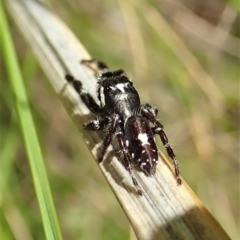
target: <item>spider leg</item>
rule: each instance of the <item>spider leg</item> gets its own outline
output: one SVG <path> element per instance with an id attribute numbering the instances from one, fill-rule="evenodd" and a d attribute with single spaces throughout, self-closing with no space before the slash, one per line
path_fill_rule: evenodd
<path id="1" fill-rule="evenodd" d="M 102 150 L 101 154 L 99 158 L 99 162 L 102 162 L 107 149 L 111 143 L 114 136 L 115 135 L 118 124 L 119 119 L 119 115 L 115 114 L 113 114 L 110 121 L 110 125 L 108 129 L 108 133 L 107 134 L 104 138 L 102 146 Z"/>
<path id="2" fill-rule="evenodd" d="M 96 59 L 92 59 L 88 60 L 84 59 L 79 63 L 84 64 L 90 68 L 90 69 L 94 71 L 94 76 L 95 74 L 96 78 L 98 77 L 99 73 L 108 72 L 109 70 L 108 66 L 104 63 Z M 95 64 L 97 68 L 97 69 L 92 66 L 91 65 L 91 64 Z"/>
<path id="3" fill-rule="evenodd" d="M 178 161 L 174 152 L 163 129 L 163 125 L 156 119 L 156 114 L 153 113 L 156 112 L 149 104 L 146 104 L 141 106 L 141 111 L 144 116 L 151 122 L 155 125 L 154 126 L 152 129 L 153 133 L 159 135 L 162 142 L 169 156 L 172 160 L 175 172 L 176 180 L 177 178 L 177 183 L 181 185 L 182 181 L 180 177 L 180 174 Z"/>
<path id="4" fill-rule="evenodd" d="M 89 131 L 96 131 L 103 130 L 106 125 L 107 125 L 108 121 L 108 119 L 106 118 L 103 118 L 99 119 L 92 119 L 87 122 L 84 124 L 83 125 L 84 128 Z"/>
<path id="5" fill-rule="evenodd" d="M 95 72 L 95 76 L 98 77 L 99 73 L 101 74 L 101 78 L 106 77 L 106 78 L 119 76 L 121 75 L 125 75 L 125 72 L 121 69 L 113 71 L 110 71 L 107 65 L 101 61 L 97 60 L 98 59 L 93 59 L 87 60 L 83 59 L 81 62 L 81 63 L 86 65 Z M 97 70 L 91 66 L 91 64 L 95 64 L 97 68 Z"/>
<path id="6" fill-rule="evenodd" d="M 67 73 L 65 77 L 67 81 L 73 84 L 73 86 L 79 95 L 81 99 L 84 103 L 89 109 L 92 113 L 99 114 L 100 112 L 100 107 L 95 101 L 91 95 L 83 90 L 82 85 L 82 83 L 78 80 L 76 79 L 72 76 L 68 74 Z"/>
<path id="7" fill-rule="evenodd" d="M 96 65 L 100 71 L 101 70 L 108 69 L 107 65 L 101 61 L 100 61 L 96 59 L 92 59 L 88 60 L 84 59 L 80 62 L 83 64 L 88 64 L 89 62 L 89 64 L 93 63 L 96 64 Z"/>
<path id="8" fill-rule="evenodd" d="M 123 154 L 123 162 L 124 166 L 128 171 L 132 179 L 134 185 L 139 195 L 142 195 L 142 192 L 135 177 L 134 176 L 131 165 L 131 161 L 130 158 L 126 145 L 122 131 L 121 133 L 120 131 L 117 135 L 118 142 L 121 150 Z"/>

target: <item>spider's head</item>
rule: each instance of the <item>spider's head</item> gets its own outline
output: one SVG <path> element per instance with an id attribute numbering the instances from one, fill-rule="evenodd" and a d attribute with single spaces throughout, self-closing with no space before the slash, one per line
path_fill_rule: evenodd
<path id="1" fill-rule="evenodd" d="M 129 101 L 135 102 L 140 105 L 140 99 L 138 94 L 136 90 L 133 85 L 132 81 L 127 77 L 123 70 L 119 70 L 111 72 L 106 72 L 101 75 L 100 76 L 97 83 L 97 91 L 98 97 L 101 103 L 101 107 L 106 105 L 110 107 L 112 107 L 116 106 L 119 102 L 120 101 L 124 101 L 125 103 Z"/>

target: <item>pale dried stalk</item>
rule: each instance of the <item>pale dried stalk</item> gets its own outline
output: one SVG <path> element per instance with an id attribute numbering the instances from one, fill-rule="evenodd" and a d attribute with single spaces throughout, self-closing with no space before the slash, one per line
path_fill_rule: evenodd
<path id="1" fill-rule="evenodd" d="M 119 202 L 126 214 L 138 238 L 142 240 L 159 239 L 205 239 L 203 240 L 230 239 L 227 235 L 208 211 L 185 183 L 177 187 L 172 168 L 162 155 L 159 160 L 157 172 L 154 177 L 147 177 L 141 172 L 136 172 L 136 177 L 143 191 L 143 196 L 137 195 L 131 181 L 128 173 L 119 162 L 116 158 L 109 157 L 99 167 L 112 189 Z M 85 105 L 81 102 L 72 87 L 65 81 L 64 77 L 66 73 L 70 73 L 83 82 L 84 87 L 89 90 L 91 94 L 95 95 L 95 86 L 96 80 L 89 69 L 79 64 L 80 59 L 89 59 L 90 57 L 86 51 L 75 37 L 59 19 L 51 13 L 47 7 L 38 1 L 30 0 L 8 0 L 6 3 L 11 14 L 23 34 L 31 46 L 37 57 L 51 84 L 63 103 L 67 111 L 74 121 L 78 115 L 77 126 L 89 119 L 89 112 Z M 96 158 L 96 150 L 101 138 L 95 133 L 83 131 L 84 139 L 93 156 Z"/>

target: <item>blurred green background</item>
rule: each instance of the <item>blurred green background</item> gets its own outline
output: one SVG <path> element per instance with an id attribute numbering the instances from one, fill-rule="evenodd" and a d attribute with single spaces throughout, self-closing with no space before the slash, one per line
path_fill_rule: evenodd
<path id="1" fill-rule="evenodd" d="M 238 1 L 232 1 L 230 6 L 227 1 L 213 0 L 148 0 L 110 0 L 64 0 L 48 0 L 49 6 L 74 32 L 92 56 L 105 62 L 113 69 L 124 68 L 132 79 L 141 96 L 142 101 L 150 103 L 159 109 L 159 119 L 163 124 L 178 157 L 182 176 L 224 228 L 232 239 L 240 239 L 239 178 L 240 163 L 239 158 L 239 119 L 240 39 L 240 17 L 237 9 L 239 5 Z M 126 218 L 73 124 L 46 79 L 30 49 L 19 33 L 15 25 L 11 20 L 11 29 L 19 59 L 45 161 L 62 233 L 64 239 L 135 239 Z M 3 203 L 1 207 L 3 233 L 13 239 L 45 239 L 20 129 L 14 107 L 13 95 L 8 82 L 3 60 L 1 55 L 0 106 L 0 127 L 1 131 L 0 146 L 0 158 L 7 159 L 9 180 Z M 158 140 L 159 148 L 165 153 L 164 149 Z"/>

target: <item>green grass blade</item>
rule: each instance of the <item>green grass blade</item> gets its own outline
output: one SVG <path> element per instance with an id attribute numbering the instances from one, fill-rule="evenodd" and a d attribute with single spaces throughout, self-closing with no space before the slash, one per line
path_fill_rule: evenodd
<path id="1" fill-rule="evenodd" d="M 239 0 L 228 0 L 228 4 L 229 2 L 234 8 L 235 6 L 235 8 L 239 14 L 240 12 L 240 4 Z"/>
<path id="2" fill-rule="evenodd" d="M 35 189 L 39 205 L 43 223 L 46 239 L 62 239 L 57 218 L 54 207 L 49 185 L 46 174 L 45 168 L 39 143 L 37 137 L 36 131 L 30 109 L 26 93 L 20 71 L 18 66 L 16 54 L 14 49 L 13 42 L 10 35 L 8 25 L 5 16 L 2 4 L 1 2 L 0 9 L 0 44 L 9 78 L 14 95 L 15 99 L 15 107 L 18 115 L 20 127 L 22 131 L 23 136 L 26 150 L 32 174 Z"/>

